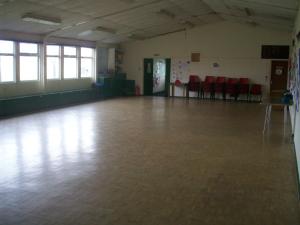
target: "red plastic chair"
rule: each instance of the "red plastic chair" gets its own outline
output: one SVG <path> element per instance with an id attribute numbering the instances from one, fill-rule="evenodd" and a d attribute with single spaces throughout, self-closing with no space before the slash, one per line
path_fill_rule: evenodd
<path id="1" fill-rule="evenodd" d="M 262 99 L 262 86 L 259 84 L 254 84 L 251 86 L 250 93 L 250 100 L 252 100 L 252 96 L 259 96 L 260 102 Z"/>
<path id="2" fill-rule="evenodd" d="M 214 92 L 214 96 L 215 98 L 215 94 L 222 94 L 223 99 L 225 99 L 225 88 L 226 78 L 224 77 L 217 77 L 215 84 Z"/>
<path id="3" fill-rule="evenodd" d="M 247 99 L 248 102 L 249 99 L 249 93 L 250 87 L 250 83 L 248 78 L 240 78 L 239 85 L 239 95 L 246 95 Z"/>
<path id="4" fill-rule="evenodd" d="M 196 75 L 190 75 L 189 78 L 189 80 L 187 88 L 188 88 L 187 93 L 187 97 L 189 97 L 189 91 L 196 92 L 197 92 L 198 99 L 200 96 L 200 92 L 201 82 L 200 78 Z"/>
<path id="5" fill-rule="evenodd" d="M 174 83 L 175 86 L 181 86 L 182 84 L 182 82 L 181 81 L 177 79 Z"/>
<path id="6" fill-rule="evenodd" d="M 234 97 L 235 100 L 237 100 L 238 94 L 238 79 L 236 78 L 228 78 L 225 89 L 225 97 L 227 94 L 231 97 Z"/>
<path id="7" fill-rule="evenodd" d="M 171 87 L 171 92 L 170 96 L 174 97 L 175 93 L 175 87 L 182 87 L 183 86 L 182 82 L 178 79 L 176 79 L 174 83 Z"/>
<path id="8" fill-rule="evenodd" d="M 203 99 L 205 95 L 205 93 L 209 93 L 210 94 L 210 98 L 213 99 L 214 97 L 214 87 L 216 79 L 216 77 L 214 76 L 206 76 L 205 80 L 202 85 L 202 87 L 201 94 Z"/>

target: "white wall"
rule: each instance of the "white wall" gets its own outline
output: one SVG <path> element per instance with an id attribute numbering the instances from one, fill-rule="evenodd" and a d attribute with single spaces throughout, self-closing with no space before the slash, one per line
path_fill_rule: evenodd
<path id="1" fill-rule="evenodd" d="M 294 139 L 296 154 L 298 166 L 298 174 L 300 174 L 300 112 L 296 112 L 295 114 L 295 106 L 291 106 L 290 109 L 292 125 L 295 131 L 294 135 Z M 294 52 L 298 52 L 300 47 L 300 42 L 297 41 L 296 35 L 300 30 L 300 11 L 299 9 L 298 14 L 295 23 L 295 27 L 293 35 L 293 37 L 296 41 L 295 42 L 295 46 L 293 49 L 293 54 L 291 55 L 294 55 Z M 299 74 L 300 70 L 299 72 L 296 66 L 296 76 L 299 76 Z M 299 78 L 300 80 L 300 77 L 298 77 Z"/>
<path id="2" fill-rule="evenodd" d="M 253 27 L 253 26 L 229 22 L 219 22 L 221 23 L 212 24 L 199 27 L 184 32 L 180 32 L 142 41 L 138 41 L 121 44 L 125 53 L 124 58 L 124 69 L 129 79 L 135 79 L 138 85 L 143 89 L 143 58 L 153 58 L 155 54 L 163 58 L 184 58 L 188 60 L 191 52 L 200 52 L 201 56 L 201 63 L 191 63 L 188 74 L 196 74 L 203 78 L 207 75 L 220 75 L 236 77 L 249 77 L 252 82 L 263 84 L 265 88 L 265 93 L 268 93 L 270 80 L 271 60 L 264 60 L 260 58 L 261 54 L 261 45 L 291 45 L 291 34 L 285 31 L 270 30 L 260 27 Z M 212 65 L 215 61 L 221 66 L 215 70 Z"/>

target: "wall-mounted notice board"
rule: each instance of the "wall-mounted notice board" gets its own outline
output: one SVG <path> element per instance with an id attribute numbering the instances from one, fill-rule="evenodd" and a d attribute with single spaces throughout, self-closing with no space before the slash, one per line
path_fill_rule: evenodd
<path id="1" fill-rule="evenodd" d="M 188 76 L 189 70 L 189 64 L 190 64 L 188 60 L 186 59 L 172 58 L 171 63 L 171 82 L 176 82 L 174 81 L 179 80 L 183 83 L 187 83 L 189 78 Z"/>

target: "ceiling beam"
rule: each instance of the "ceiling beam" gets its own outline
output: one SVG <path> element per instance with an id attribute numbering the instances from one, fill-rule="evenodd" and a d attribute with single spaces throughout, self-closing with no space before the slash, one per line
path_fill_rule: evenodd
<path id="1" fill-rule="evenodd" d="M 105 18 L 121 14 L 139 9 L 145 7 L 152 5 L 157 4 L 163 1 L 164 0 L 153 0 L 153 1 L 142 4 L 136 5 L 135 6 L 113 12 L 103 15 L 96 17 L 94 17 L 86 21 L 87 23 L 84 24 L 90 23 L 96 21 L 100 19 L 105 19 Z M 74 28 L 77 27 L 81 26 L 82 24 L 73 24 L 71 25 L 65 29 L 61 28 L 55 30 L 45 35 L 45 39 L 46 39 L 51 36 L 54 35 L 59 32 L 65 30 L 69 30 Z"/>

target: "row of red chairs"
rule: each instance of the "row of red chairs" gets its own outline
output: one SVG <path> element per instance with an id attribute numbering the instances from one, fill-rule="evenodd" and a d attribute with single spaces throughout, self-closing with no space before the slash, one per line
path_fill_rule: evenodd
<path id="1" fill-rule="evenodd" d="M 196 92 L 198 93 L 198 97 L 205 98 L 206 95 L 209 94 L 211 99 L 215 99 L 216 94 L 222 95 L 223 99 L 226 100 L 226 95 L 237 100 L 239 96 L 245 95 L 248 101 L 252 99 L 252 96 L 259 96 L 260 100 L 262 96 L 262 86 L 259 84 L 254 84 L 250 85 L 250 82 L 248 78 L 227 78 L 223 76 L 216 77 L 214 76 L 206 76 L 204 81 L 202 82 L 200 78 L 196 75 L 190 75 L 188 85 L 187 84 L 188 91 Z M 176 86 L 176 81 L 175 84 Z"/>

